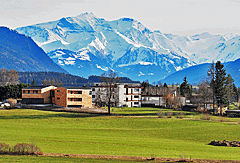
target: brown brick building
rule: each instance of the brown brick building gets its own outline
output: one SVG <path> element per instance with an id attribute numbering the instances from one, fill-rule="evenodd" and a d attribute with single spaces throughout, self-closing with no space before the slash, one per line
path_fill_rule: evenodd
<path id="1" fill-rule="evenodd" d="M 26 88 L 22 89 L 22 103 L 27 104 L 55 104 L 59 106 L 66 107 L 92 107 L 92 92 L 90 87 L 84 87 L 86 86 L 80 87 L 65 87 L 45 86 L 31 86 Z"/>

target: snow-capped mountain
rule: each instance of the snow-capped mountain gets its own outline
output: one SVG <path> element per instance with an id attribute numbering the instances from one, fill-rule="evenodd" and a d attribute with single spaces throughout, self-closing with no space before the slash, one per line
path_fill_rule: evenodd
<path id="1" fill-rule="evenodd" d="M 63 18 L 59 20 L 20 28 L 15 29 L 20 33 L 24 34 L 33 38 L 36 43 L 45 50 L 50 57 L 58 64 L 69 72 L 76 75 L 85 76 L 92 74 L 98 75 L 110 69 L 112 69 L 119 72 L 119 75 L 128 76 L 135 80 L 147 79 L 150 78 L 155 80 L 163 78 L 169 74 L 189 66 L 194 65 L 194 63 L 189 61 L 187 54 L 183 53 L 180 48 L 173 43 L 170 39 L 158 31 L 153 33 L 139 22 L 133 19 L 125 18 L 113 21 L 108 21 L 98 18 L 91 13 L 85 13 L 75 17 Z"/>
<path id="2" fill-rule="evenodd" d="M 193 36 L 187 37 L 180 36 L 168 34 L 166 34 L 166 38 L 167 37 L 173 41 L 181 50 L 187 53 L 191 61 L 193 61 L 198 64 L 204 63 L 208 63 L 212 62 L 212 60 L 224 62 L 233 61 L 239 58 L 240 58 L 240 49 L 239 42 L 240 36 L 231 34 L 221 35 L 212 35 L 206 32 L 205 33 L 199 34 Z"/>
<path id="3" fill-rule="evenodd" d="M 122 18 L 118 20 L 108 21 L 97 17 L 91 13 L 86 13 L 73 17 L 69 17 L 54 21 L 25 27 L 17 28 L 18 32 L 26 35 L 32 37 L 35 42 L 59 65 L 70 73 L 81 76 L 98 75 L 110 69 L 117 71 L 120 75 L 129 77 L 135 80 L 148 80 L 153 81 L 160 80 L 169 75 L 175 72 L 194 65 L 207 62 L 214 60 L 229 61 L 234 60 L 240 57 L 240 52 L 238 51 L 239 43 L 239 36 L 231 35 L 222 36 L 218 35 L 213 35 L 206 33 L 189 37 L 168 34 L 164 34 L 159 31 L 152 31 L 136 20 L 128 18 Z"/>

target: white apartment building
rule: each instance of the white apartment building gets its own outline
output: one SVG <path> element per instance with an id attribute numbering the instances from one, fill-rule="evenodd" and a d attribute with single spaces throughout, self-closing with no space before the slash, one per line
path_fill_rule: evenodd
<path id="1" fill-rule="evenodd" d="M 123 89 L 124 89 L 123 92 L 124 92 L 123 99 L 124 106 L 131 107 L 141 107 L 141 100 L 142 88 L 139 86 L 131 86 L 125 85 Z"/>
<path id="2" fill-rule="evenodd" d="M 120 83 L 119 85 L 118 83 L 116 89 L 118 90 L 117 94 L 113 95 L 114 96 L 113 98 L 115 102 L 115 104 L 114 105 L 118 107 L 141 107 L 141 93 L 142 89 L 140 86 L 140 84 L 128 84 L 130 85 Z M 93 87 L 92 85 L 92 99 L 93 103 L 97 103 L 96 102 L 100 97 L 101 96 L 105 96 L 107 89 L 106 89 L 99 83 L 95 83 Z M 100 92 L 102 93 L 99 93 Z"/>

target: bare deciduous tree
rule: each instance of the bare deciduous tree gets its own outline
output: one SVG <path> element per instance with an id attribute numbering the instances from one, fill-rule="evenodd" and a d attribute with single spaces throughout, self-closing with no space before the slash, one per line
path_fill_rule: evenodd
<path id="1" fill-rule="evenodd" d="M 19 80 L 18 71 L 14 70 L 10 69 L 12 70 L 8 70 L 3 68 L 0 70 L 0 81 L 1 85 L 6 86 L 6 85 L 17 84 L 19 83 Z"/>
<path id="2" fill-rule="evenodd" d="M 119 83 L 120 79 L 116 73 L 111 70 L 110 69 L 107 73 L 103 73 L 101 76 L 101 86 L 103 87 L 101 93 L 101 101 L 105 103 L 108 107 L 108 114 L 110 114 L 110 111 L 111 105 L 115 103 L 115 104 L 118 103 L 118 90 L 117 83 Z"/>
<path id="3" fill-rule="evenodd" d="M 210 87 L 210 83 L 207 81 L 204 80 L 198 84 L 199 89 L 199 93 L 200 97 L 199 96 L 200 101 L 198 101 L 202 104 L 204 104 L 204 110 L 206 110 L 207 103 L 209 102 L 212 97 L 212 91 Z"/>

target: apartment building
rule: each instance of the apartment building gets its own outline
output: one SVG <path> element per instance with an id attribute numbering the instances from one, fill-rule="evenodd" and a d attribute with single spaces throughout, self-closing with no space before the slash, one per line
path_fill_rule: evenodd
<path id="1" fill-rule="evenodd" d="M 141 101 L 142 87 L 138 86 L 131 86 L 125 85 L 124 88 L 124 105 L 126 105 L 128 107 L 141 107 Z"/>
<path id="2" fill-rule="evenodd" d="M 114 106 L 121 107 L 123 106 L 128 107 L 141 107 L 141 95 L 142 87 L 140 87 L 140 84 L 133 84 L 129 85 L 120 83 L 119 85 L 118 83 L 115 87 L 117 93 L 113 95 L 112 101 Z M 99 83 L 95 83 L 93 87 L 92 85 L 92 97 L 93 103 L 95 103 L 102 97 L 103 100 L 105 95 L 106 97 L 107 92 L 105 92 L 109 89 L 107 89 Z"/>
<path id="3" fill-rule="evenodd" d="M 32 86 L 25 88 L 22 89 L 22 103 L 27 104 L 43 104 L 52 103 L 53 101 L 52 95 L 54 91 L 57 87 L 49 85 L 50 86 Z"/>
<path id="4" fill-rule="evenodd" d="M 62 87 L 58 87 L 55 91 L 55 99 L 54 103 L 59 106 L 66 107 L 92 107 L 92 94 L 91 87 L 78 87 L 64 86 Z"/>

